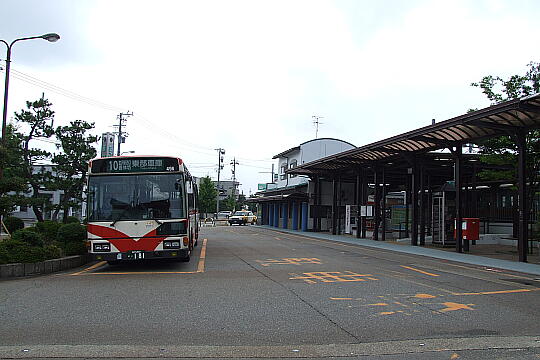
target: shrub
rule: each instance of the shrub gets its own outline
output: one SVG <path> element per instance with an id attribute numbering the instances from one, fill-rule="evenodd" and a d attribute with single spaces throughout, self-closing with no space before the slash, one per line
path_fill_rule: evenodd
<path id="1" fill-rule="evenodd" d="M 72 242 L 85 242 L 87 235 L 86 231 L 86 227 L 78 223 L 72 223 L 68 224 L 62 224 L 58 230 L 56 238 L 59 244 L 64 244 Z"/>
<path id="2" fill-rule="evenodd" d="M 64 249 L 64 256 L 81 255 L 86 254 L 88 251 L 85 243 L 81 241 L 82 242 L 70 242 L 65 244 Z"/>
<path id="3" fill-rule="evenodd" d="M 3 221 L 6 227 L 10 234 L 12 234 L 16 231 L 24 228 L 24 223 L 22 219 L 12 216 L 7 216 L 9 217 L 5 217 Z"/>
<path id="4" fill-rule="evenodd" d="M 74 223 L 80 224 L 80 222 L 78 218 L 73 216 L 68 216 L 65 223 L 67 224 Z"/>
<path id="5" fill-rule="evenodd" d="M 40 222 L 36 224 L 36 227 L 39 233 L 41 233 L 43 236 L 46 244 L 50 244 L 57 239 L 57 235 L 59 228 L 63 225 L 60 223 L 55 221 L 47 220 L 46 221 Z"/>
<path id="6" fill-rule="evenodd" d="M 0 242 L 0 264 L 11 263 L 32 263 L 60 257 L 61 255 L 61 250 L 57 247 L 53 246 L 39 247 L 31 246 L 24 242 L 13 240 L 9 240 Z"/>
<path id="7" fill-rule="evenodd" d="M 68 256 L 74 255 L 83 254 L 87 252 L 86 245 L 86 237 L 87 239 L 86 227 L 78 223 L 63 224 L 58 231 L 57 239 L 57 243 L 63 250 L 65 255 Z"/>
<path id="8" fill-rule="evenodd" d="M 44 243 L 43 238 L 41 234 L 31 230 L 32 229 L 23 229 L 15 231 L 12 235 L 12 241 L 19 242 L 27 244 L 30 246 L 42 247 Z"/>
<path id="9" fill-rule="evenodd" d="M 45 257 L 46 260 L 50 259 L 54 259 L 62 257 L 62 251 L 58 246 L 52 245 L 48 245 L 44 247 L 43 250 Z"/>

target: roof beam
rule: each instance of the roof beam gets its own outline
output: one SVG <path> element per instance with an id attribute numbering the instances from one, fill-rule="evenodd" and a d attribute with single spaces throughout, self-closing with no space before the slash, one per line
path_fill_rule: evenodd
<path id="1" fill-rule="evenodd" d="M 475 125 L 497 130 L 514 133 L 518 130 L 518 127 L 514 126 L 501 124 L 497 123 L 493 123 L 485 121 L 478 121 L 474 122 Z"/>
<path id="2" fill-rule="evenodd" d="M 451 146 L 452 142 L 448 140 L 441 139 L 428 137 L 426 136 L 421 135 L 411 138 L 411 140 L 431 143 L 437 145 L 446 147 Z"/>
<path id="3" fill-rule="evenodd" d="M 535 106 L 527 103 L 524 103 L 520 104 L 520 109 L 524 110 L 525 111 L 532 112 L 538 114 L 540 113 L 540 108 L 539 106 Z"/>

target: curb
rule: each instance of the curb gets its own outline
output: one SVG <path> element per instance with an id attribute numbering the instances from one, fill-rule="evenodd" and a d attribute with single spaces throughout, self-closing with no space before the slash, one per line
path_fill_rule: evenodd
<path id="1" fill-rule="evenodd" d="M 78 255 L 48 260 L 42 262 L 30 263 L 17 263 L 0 265 L 0 279 L 12 278 L 47 274 L 60 271 L 78 267 L 85 264 L 90 261 L 90 256 L 86 254 L 84 255 Z"/>

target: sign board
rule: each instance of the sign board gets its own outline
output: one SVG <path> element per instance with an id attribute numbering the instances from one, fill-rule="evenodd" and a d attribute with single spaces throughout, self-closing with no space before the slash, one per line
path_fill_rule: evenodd
<path id="1" fill-rule="evenodd" d="M 369 205 L 362 205 L 360 208 L 360 216 L 363 217 L 372 217 L 373 215 L 373 206 Z"/>
<path id="2" fill-rule="evenodd" d="M 138 158 L 121 158 L 97 159 L 92 161 L 91 173 L 127 173 L 150 172 L 176 172 L 180 171 L 179 159 L 175 158 L 159 158 L 155 157 L 149 158 Z"/>
<path id="3" fill-rule="evenodd" d="M 103 133 L 102 136 L 101 157 L 110 157 L 114 156 L 114 148 L 115 138 L 114 134 L 110 133 Z"/>
<path id="4" fill-rule="evenodd" d="M 267 186 L 267 190 L 275 189 L 277 188 L 277 184 L 273 183 L 268 183 L 266 184 Z"/>
<path id="5" fill-rule="evenodd" d="M 345 208 L 345 232 L 346 234 L 350 234 L 351 232 L 351 205 L 346 205 Z"/>
<path id="6" fill-rule="evenodd" d="M 266 183 L 262 184 L 259 183 L 258 186 L 258 190 L 265 190 L 267 189 L 267 185 Z"/>

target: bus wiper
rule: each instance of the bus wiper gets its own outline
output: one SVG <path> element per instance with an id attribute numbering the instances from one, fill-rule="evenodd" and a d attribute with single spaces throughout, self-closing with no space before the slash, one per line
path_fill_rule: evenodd
<path id="1" fill-rule="evenodd" d="M 119 220 L 121 220 L 122 216 L 130 209 L 128 208 L 126 208 L 110 225 L 111 227 L 115 227 L 114 226 Z"/>

